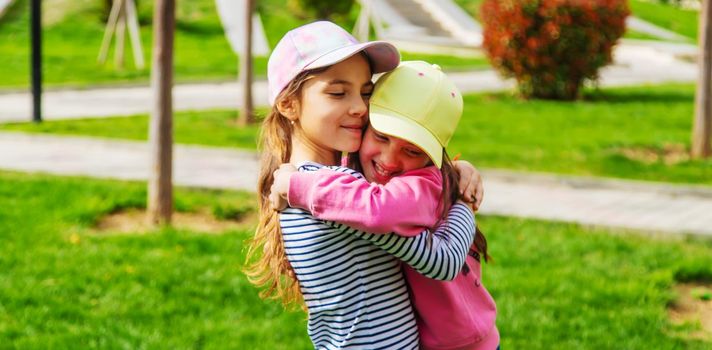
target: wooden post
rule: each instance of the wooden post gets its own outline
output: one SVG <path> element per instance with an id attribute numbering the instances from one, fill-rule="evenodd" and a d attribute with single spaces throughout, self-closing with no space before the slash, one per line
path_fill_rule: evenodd
<path id="1" fill-rule="evenodd" d="M 117 68 L 122 69 L 124 68 L 125 59 L 124 58 L 125 39 L 126 25 L 126 21 L 125 0 L 116 0 L 120 9 L 119 13 L 118 22 L 116 26 L 115 56 L 115 64 Z"/>
<path id="2" fill-rule="evenodd" d="M 175 0 L 156 0 L 155 5 L 153 23 L 153 53 L 151 73 L 151 88 L 154 95 L 149 134 L 152 162 L 148 187 L 148 218 L 152 224 L 170 224 L 173 207 L 172 178 L 172 111 L 173 51 L 175 20 Z"/>
<path id="3" fill-rule="evenodd" d="M 123 68 L 124 64 L 125 30 L 128 26 L 134 57 L 134 64 L 139 69 L 143 69 L 145 64 L 143 56 L 138 19 L 134 0 L 114 0 L 111 4 L 111 9 L 103 37 L 98 58 L 98 62 L 103 64 L 106 60 L 111 42 L 111 37 L 116 34 L 115 61 L 116 67 Z"/>
<path id="4" fill-rule="evenodd" d="M 125 4 L 126 8 L 126 12 L 127 24 L 129 28 L 129 32 L 131 40 L 134 56 L 134 63 L 138 69 L 143 69 L 145 64 L 144 61 L 142 48 L 140 36 L 140 32 L 138 18 L 137 14 L 136 5 L 133 1 L 127 1 Z"/>
<path id="5" fill-rule="evenodd" d="M 244 32 L 243 45 L 239 59 L 240 64 L 239 71 L 239 79 L 243 92 L 240 113 L 238 120 L 238 125 L 245 126 L 254 122 L 254 116 L 252 94 L 253 73 L 252 70 L 252 26 L 253 0 L 245 0 L 245 8 L 244 24 L 245 28 Z"/>
<path id="6" fill-rule="evenodd" d="M 712 7 L 711 0 L 703 0 L 700 13 L 699 34 L 699 53 L 698 60 L 699 72 L 695 102 L 695 116 L 692 137 L 692 143 L 691 156 L 696 159 L 707 158 L 712 155 L 711 143 L 712 131 L 712 24 Z"/>

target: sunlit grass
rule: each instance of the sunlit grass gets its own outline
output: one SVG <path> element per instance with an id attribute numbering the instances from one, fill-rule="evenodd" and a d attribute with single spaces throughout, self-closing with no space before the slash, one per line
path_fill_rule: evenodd
<path id="1" fill-rule="evenodd" d="M 167 228 L 153 231 L 117 234 L 109 232 L 97 233 L 90 228 L 102 215 L 125 208 L 145 208 L 145 184 L 0 172 L 0 271 L 0 343 L 2 347 L 24 349 L 128 348 L 135 349 L 310 349 L 304 316 L 303 312 L 286 312 L 276 302 L 262 301 L 241 272 L 244 263 L 245 241 L 252 233 L 248 228 L 219 234 Z M 480 217 L 479 225 L 486 233 L 495 262 L 485 266 L 484 281 L 496 300 L 503 348 L 522 349 L 574 348 L 579 349 L 707 349 L 712 344 L 678 338 L 682 333 L 666 319 L 666 306 L 673 298 L 671 286 L 678 280 L 712 279 L 712 246 L 708 241 L 658 240 L 630 234 L 557 223 L 496 217 Z M 179 189 L 175 198 L 180 211 L 192 211 L 216 206 L 255 207 L 254 196 L 243 193 Z"/>

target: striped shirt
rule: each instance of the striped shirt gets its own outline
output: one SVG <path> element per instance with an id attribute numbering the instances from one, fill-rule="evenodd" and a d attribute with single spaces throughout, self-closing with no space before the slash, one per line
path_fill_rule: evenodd
<path id="1" fill-rule="evenodd" d="M 404 261 L 428 277 L 444 280 L 453 279 L 460 271 L 474 235 L 474 220 L 472 212 L 465 205 L 457 204 L 451 208 L 446 223 L 438 228 L 430 238 L 427 230 L 415 237 L 402 237 L 394 234 L 378 235 L 362 232 L 341 224 L 316 219 L 310 213 L 300 209 L 288 208 L 279 215 L 287 258 L 295 271 L 309 313 L 308 333 L 316 349 L 418 349 L 417 327 L 407 289 L 400 267 L 400 262 Z M 324 166 L 313 163 L 305 163 L 299 167 L 299 171 L 314 171 Z M 361 179 L 362 175 L 348 168 L 329 167 L 334 170 L 345 172 Z"/>

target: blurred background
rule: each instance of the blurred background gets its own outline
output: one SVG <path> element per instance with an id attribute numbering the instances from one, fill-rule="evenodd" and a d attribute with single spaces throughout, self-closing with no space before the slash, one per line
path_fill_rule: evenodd
<path id="1" fill-rule="evenodd" d="M 305 314 L 297 307 L 286 310 L 277 302 L 261 300 L 242 272 L 246 244 L 256 224 L 257 139 L 266 107 L 266 65 L 270 50 L 289 29 L 320 19 L 332 20 L 362 40 L 387 40 L 399 47 L 403 60 L 423 60 L 440 65 L 464 92 L 465 112 L 447 152 L 473 163 L 484 175 L 485 197 L 477 222 L 487 236 L 494 261 L 484 266 L 484 281 L 498 304 L 498 323 L 504 349 L 712 349 L 712 162 L 710 158 L 712 33 L 708 0 L 344 0 L 158 1 L 139 0 L 0 0 L 0 349 L 204 349 L 309 349 Z M 159 61 L 151 53 L 169 47 L 170 61 Z M 155 73 L 170 74 L 168 84 L 160 85 Z M 244 54 L 249 34 L 251 54 Z M 175 3 L 174 12 L 161 6 Z"/>

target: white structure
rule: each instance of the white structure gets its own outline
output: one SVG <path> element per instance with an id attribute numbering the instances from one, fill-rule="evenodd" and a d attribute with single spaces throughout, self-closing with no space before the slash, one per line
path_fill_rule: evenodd
<path id="1" fill-rule="evenodd" d="M 0 0 L 0 17 L 2 17 L 2 16 L 9 7 L 14 1 L 15 0 Z"/>
<path id="2" fill-rule="evenodd" d="M 367 37 L 368 28 L 364 23 L 372 22 L 377 38 L 392 41 L 403 50 L 418 52 L 432 52 L 469 55 L 477 51 L 482 42 L 482 30 L 480 25 L 458 5 L 451 0 L 359 0 L 363 9 L 355 28 L 355 35 L 363 40 Z"/>
<path id="3" fill-rule="evenodd" d="M 245 9 L 244 0 L 216 0 L 216 7 L 227 38 L 234 52 L 240 56 L 243 45 L 242 43 L 243 33 L 245 27 L 242 23 Z M 270 50 L 259 14 L 255 13 L 252 18 L 252 50 L 253 56 L 267 56 L 270 52 Z"/>

